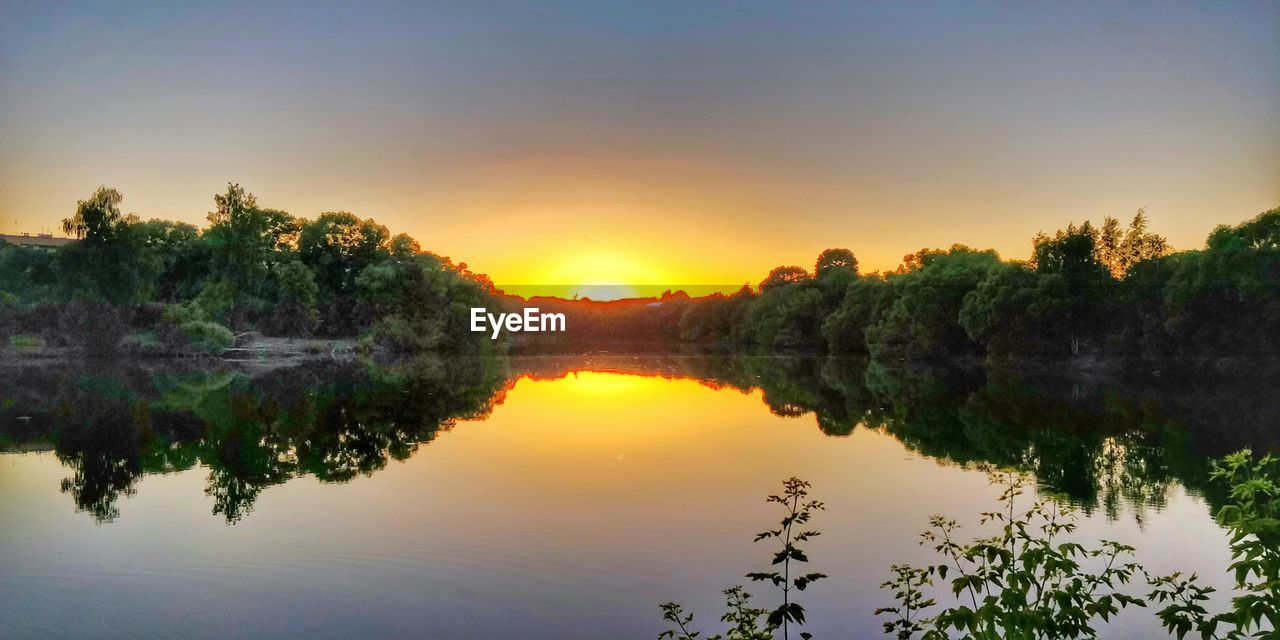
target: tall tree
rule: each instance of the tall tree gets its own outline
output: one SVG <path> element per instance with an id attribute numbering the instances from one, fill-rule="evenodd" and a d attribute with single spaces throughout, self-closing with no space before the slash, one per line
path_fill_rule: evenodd
<path id="1" fill-rule="evenodd" d="M 296 237 L 299 222 L 286 212 L 260 208 L 255 197 L 238 184 L 229 183 L 226 193 L 215 195 L 215 209 L 206 216 L 211 226 L 204 233 L 212 254 L 212 267 L 214 275 L 228 282 L 234 290 L 237 302 L 249 296 L 260 297 L 264 295 L 268 272 L 281 251 L 290 248 Z"/>
<path id="2" fill-rule="evenodd" d="M 78 202 L 75 215 L 62 221 L 64 231 L 82 240 L 63 248 L 58 255 L 62 285 L 68 296 L 120 304 L 134 301 L 139 290 L 138 256 L 130 226 L 137 218 L 121 214 L 120 205 L 124 196 L 116 189 L 100 186 L 89 198 Z"/>

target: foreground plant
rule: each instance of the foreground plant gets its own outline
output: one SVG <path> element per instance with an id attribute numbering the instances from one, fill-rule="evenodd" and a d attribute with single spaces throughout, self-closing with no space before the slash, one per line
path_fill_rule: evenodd
<path id="1" fill-rule="evenodd" d="M 723 635 L 708 636 L 707 640 L 773 640 L 772 630 L 759 624 L 760 618 L 768 613 L 767 609 L 751 607 L 750 603 L 751 595 L 741 586 L 734 586 L 722 592 L 726 598 L 726 613 L 722 615 L 721 621 L 729 624 L 731 628 Z M 688 629 L 694 617 L 685 612 L 679 603 L 669 602 L 661 605 L 663 620 L 675 626 L 659 634 L 659 638 L 670 638 L 678 640 L 693 640 L 700 637 L 700 632 Z"/>
<path id="2" fill-rule="evenodd" d="M 1231 484 L 1230 501 L 1217 512 L 1217 522 L 1229 529 L 1233 562 L 1228 569 L 1233 573 L 1237 595 L 1231 599 L 1231 610 L 1211 615 L 1205 607 L 1215 589 L 1199 585 L 1196 575 L 1185 577 L 1178 573 L 1152 579 L 1153 592 L 1149 595 L 1153 602 L 1168 603 L 1158 614 L 1164 627 L 1180 639 L 1192 631 L 1202 639 L 1280 638 L 1280 459 L 1269 454 L 1255 461 L 1249 449 L 1228 456 L 1214 466 L 1211 478 Z"/>
<path id="3" fill-rule="evenodd" d="M 724 635 L 709 636 L 707 640 L 771 640 L 775 631 L 781 628 L 783 640 L 788 640 L 791 625 L 802 626 L 805 622 L 805 608 L 792 599 L 792 590 L 803 591 L 812 583 L 827 577 L 823 573 L 811 572 L 792 577 L 793 563 L 807 563 L 809 559 L 799 545 L 821 534 L 806 527 L 816 511 L 825 509 L 824 503 L 808 498 L 809 482 L 793 477 L 783 481 L 784 492 L 767 497 L 768 502 L 779 504 L 787 510 L 777 529 L 769 529 L 757 535 L 754 541 L 777 540 L 781 545 L 772 558 L 774 570 L 746 574 L 753 581 L 769 582 L 781 590 L 781 603 L 773 610 L 751 607 L 750 596 L 741 585 L 723 591 L 726 597 L 726 612 L 720 620 L 732 626 Z M 701 633 L 689 629 L 694 617 L 675 602 L 662 604 L 663 620 L 675 626 L 661 633 L 659 637 L 680 640 L 695 640 Z M 807 632 L 799 632 L 799 637 L 807 640 L 813 636 Z"/>
<path id="4" fill-rule="evenodd" d="M 1195 575 L 1152 576 L 1130 559 L 1134 548 L 1104 539 L 1091 549 L 1069 539 L 1076 529 L 1076 509 L 1041 498 L 1022 511 L 1016 505 L 1031 483 L 1030 476 L 1016 472 L 989 472 L 990 483 L 1003 486 L 999 509 L 981 514 L 981 525 L 998 527 L 998 534 L 962 542 L 956 537 L 960 526 L 953 520 L 933 515 L 920 543 L 931 545 L 943 560 L 930 566 L 892 565 L 892 577 L 880 586 L 893 594 L 894 604 L 875 611 L 886 618 L 882 629 L 900 640 L 949 640 L 956 637 L 977 640 L 1048 640 L 1097 637 L 1096 621 L 1108 622 L 1126 607 L 1164 606 L 1155 613 L 1164 628 L 1180 640 L 1191 634 L 1204 640 L 1278 639 L 1280 632 L 1280 458 L 1269 455 L 1257 459 L 1247 450 L 1228 456 L 1213 466 L 1212 480 L 1231 484 L 1229 502 L 1217 512 L 1217 521 L 1229 530 L 1236 590 L 1229 611 L 1213 614 L 1207 609 L 1215 589 L 1200 585 Z M 720 619 L 731 626 L 724 635 L 709 636 L 706 640 L 772 640 L 778 628 L 787 639 L 791 625 L 804 625 L 805 611 L 791 596 L 826 575 L 812 572 L 792 578 L 792 564 L 809 562 L 799 545 L 819 534 L 804 527 L 823 504 L 808 498 L 809 483 L 793 478 L 784 482 L 784 493 L 768 497 L 788 510 L 779 527 L 759 534 L 755 540 L 775 539 L 782 545 L 773 558 L 774 571 L 746 574 L 751 580 L 771 582 L 782 590 L 782 602 L 773 610 L 751 607 L 750 596 L 740 585 L 724 591 L 727 611 Z M 662 605 L 663 619 L 674 626 L 658 636 L 675 640 L 696 640 L 701 633 L 690 629 L 694 617 L 674 602 Z M 1140 574 L 1152 590 L 1143 598 L 1121 590 Z M 950 587 L 953 605 L 939 609 L 937 581 Z"/>
<path id="5" fill-rule="evenodd" d="M 921 535 L 921 544 L 931 544 L 944 561 L 922 568 L 905 565 L 892 566 L 893 578 L 881 585 L 893 593 L 896 605 L 877 609 L 875 614 L 887 616 L 883 630 L 902 640 L 919 637 L 929 640 L 942 640 L 956 635 L 983 640 L 1021 640 L 1096 637 L 1095 620 L 1107 621 L 1126 606 L 1146 606 L 1143 599 L 1119 591 L 1141 568 L 1126 560 L 1135 551 L 1129 546 L 1105 540 L 1092 549 L 1064 539 L 1076 530 L 1074 510 L 1049 500 L 1035 500 L 1027 510 L 1019 511 L 1016 504 L 1030 482 L 1024 473 L 989 473 L 991 483 L 1005 486 L 999 499 L 1002 509 L 981 514 L 981 523 L 1000 526 L 999 535 L 962 542 L 957 539 L 958 523 L 936 515 L 930 519 L 930 528 Z M 957 604 L 935 612 L 937 603 L 932 594 L 935 579 L 946 581 L 950 575 L 950 590 Z"/>

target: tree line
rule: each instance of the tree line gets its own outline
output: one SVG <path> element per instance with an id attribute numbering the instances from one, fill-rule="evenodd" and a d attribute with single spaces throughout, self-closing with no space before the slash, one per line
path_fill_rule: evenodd
<path id="1" fill-rule="evenodd" d="M 207 228 L 164 220 L 143 221 L 121 212 L 122 195 L 101 186 L 62 223 L 65 231 L 81 240 L 54 252 L 0 244 L 0 339 L 36 333 L 48 343 L 105 352 L 125 347 L 136 353 L 216 352 L 232 344 L 234 332 L 256 331 L 277 336 L 361 337 L 368 346 L 400 351 L 478 352 L 506 346 L 469 331 L 468 308 L 539 306 L 568 316 L 568 332 L 522 339 L 518 347 L 553 348 L 645 342 L 715 344 L 731 348 L 803 349 L 869 355 L 877 359 L 1006 358 L 1124 355 L 1154 359 L 1280 354 L 1280 208 L 1238 225 L 1217 227 L 1201 249 L 1173 252 L 1140 209 L 1127 226 L 1108 216 L 1099 227 L 1087 222 L 1033 238 L 1030 260 L 1002 260 L 996 252 L 959 245 L 910 253 L 893 272 L 863 274 L 852 251 L 838 247 L 821 252 L 812 268 L 777 266 L 756 286 L 745 285 L 735 293 L 692 298 L 677 290 L 659 298 L 609 302 L 547 299 L 527 301 L 500 293 L 487 277 L 421 248 L 417 240 L 347 212 L 324 212 L 311 221 L 264 205 L 236 183 L 215 197 Z"/>
<path id="2" fill-rule="evenodd" d="M 467 331 L 466 308 L 485 305 L 495 294 L 491 281 L 444 257 L 422 250 L 418 242 L 406 234 L 392 235 L 385 225 L 345 212 L 326 212 L 311 220 L 259 205 L 256 197 L 237 184 L 229 184 L 225 192 L 216 195 L 206 228 L 165 220 L 142 221 L 121 211 L 121 192 L 101 186 L 62 223 L 64 231 L 80 240 L 53 253 L 27 247 L 0 245 L 0 339 L 15 334 L 37 334 L 56 346 L 79 346 L 91 351 L 114 351 L 124 346 L 139 352 L 217 351 L 230 345 L 234 331 L 255 331 L 278 336 L 364 336 L 370 343 L 396 350 L 471 351 L 488 348 Z"/>
<path id="3" fill-rule="evenodd" d="M 846 249 L 828 249 L 819 256 L 812 272 L 796 265 L 774 268 L 757 287 L 688 301 L 679 317 L 678 338 L 684 341 L 827 350 L 834 353 L 862 353 L 881 359 L 925 360 L 943 357 L 1067 357 L 1080 354 L 1141 356 L 1150 358 L 1280 354 L 1280 209 L 1272 209 L 1242 224 L 1215 228 L 1203 249 L 1173 252 L 1164 238 L 1148 230 L 1146 213 L 1140 210 L 1126 228 L 1109 216 L 1099 228 L 1088 222 L 1034 237 L 1029 261 L 1004 261 L 995 252 L 956 245 L 944 250 L 926 249 L 906 256 L 901 266 L 889 273 L 860 274 L 854 253 Z"/>

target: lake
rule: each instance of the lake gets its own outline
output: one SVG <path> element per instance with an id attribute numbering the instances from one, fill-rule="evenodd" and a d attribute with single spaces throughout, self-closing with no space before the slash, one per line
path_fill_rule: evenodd
<path id="1" fill-rule="evenodd" d="M 874 610 L 891 602 L 879 588 L 892 563 L 928 563 L 933 553 L 917 543 L 931 513 L 956 518 L 970 535 L 999 494 L 984 468 L 1020 468 L 1035 474 L 1038 494 L 1078 506 L 1080 541 L 1115 540 L 1138 547 L 1137 557 L 1151 572 L 1196 571 L 1211 585 L 1227 588 L 1227 535 L 1210 518 L 1223 493 L 1207 480 L 1208 459 L 1244 446 L 1274 447 L 1280 409 L 1266 380 L 1136 379 L 1132 376 L 976 371 L 971 367 L 886 367 L 858 359 L 595 354 L 481 359 L 420 358 L 401 363 L 309 362 L 286 367 L 255 364 L 64 362 L 0 366 L 0 637 L 226 637 L 654 638 L 664 627 L 657 605 L 674 599 L 696 614 L 695 627 L 718 632 L 724 589 L 769 566 L 772 548 L 751 539 L 782 516 L 765 498 L 791 475 L 807 479 L 826 508 L 812 523 L 824 533 L 806 546 L 813 569 L 831 576 L 799 594 L 817 638 L 883 638 Z M 1163 637 L 1149 612 L 1138 610 L 1106 628 L 1106 638 Z M 747 589 L 771 605 L 772 590 L 756 582 Z"/>

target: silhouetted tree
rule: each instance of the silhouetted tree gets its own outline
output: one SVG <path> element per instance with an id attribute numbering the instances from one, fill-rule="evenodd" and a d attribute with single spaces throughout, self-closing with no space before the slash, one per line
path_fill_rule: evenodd
<path id="1" fill-rule="evenodd" d="M 802 282 L 810 278 L 809 273 L 802 268 L 797 266 L 781 266 L 773 269 L 764 280 L 761 281 L 758 288 L 761 293 L 782 286 Z"/>
<path id="2" fill-rule="evenodd" d="M 820 279 L 837 270 L 848 270 L 856 274 L 858 270 L 858 262 L 852 251 L 842 248 L 825 249 L 817 258 L 814 271 L 815 277 Z"/>

